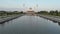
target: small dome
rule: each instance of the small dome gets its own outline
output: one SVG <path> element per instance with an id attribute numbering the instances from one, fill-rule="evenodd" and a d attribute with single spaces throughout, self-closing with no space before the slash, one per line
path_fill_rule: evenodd
<path id="1" fill-rule="evenodd" d="M 26 11 L 33 11 L 32 8 L 28 8 L 30 9 Z"/>

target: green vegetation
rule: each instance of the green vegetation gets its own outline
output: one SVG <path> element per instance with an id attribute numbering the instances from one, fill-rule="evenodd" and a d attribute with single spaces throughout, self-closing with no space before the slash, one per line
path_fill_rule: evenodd
<path id="1" fill-rule="evenodd" d="M 53 10 L 49 11 L 42 11 L 38 12 L 38 14 L 49 15 L 56 16 L 60 16 L 60 12 L 58 10 L 54 11 Z"/>
<path id="2" fill-rule="evenodd" d="M 0 11 L 0 16 L 4 16 L 13 15 L 23 14 L 23 11 L 19 12 L 20 11 L 12 11 L 14 12 L 6 11 Z"/>
<path id="3" fill-rule="evenodd" d="M 23 14 L 23 11 L 19 11 L 21 12 L 17 11 L 12 11 L 14 12 L 10 11 L 0 11 L 0 18 L 12 17 L 13 16 Z"/>

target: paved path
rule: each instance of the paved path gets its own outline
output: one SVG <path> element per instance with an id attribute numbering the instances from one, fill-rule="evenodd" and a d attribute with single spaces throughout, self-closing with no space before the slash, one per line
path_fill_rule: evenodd
<path id="1" fill-rule="evenodd" d="M 39 16 L 52 21 L 60 23 L 60 17 L 58 16 L 54 16 L 42 15 L 37 15 Z"/>
<path id="2" fill-rule="evenodd" d="M 0 24 L 2 24 L 3 23 L 11 20 L 19 17 L 23 15 L 14 15 L 16 16 L 13 15 L 11 16 L 5 17 L 5 16 L 2 18 L 0 18 Z"/>

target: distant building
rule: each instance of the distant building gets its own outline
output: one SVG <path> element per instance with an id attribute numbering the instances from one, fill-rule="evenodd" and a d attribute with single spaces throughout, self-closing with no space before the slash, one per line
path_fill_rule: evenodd
<path id="1" fill-rule="evenodd" d="M 33 8 L 29 8 L 29 11 L 28 9 L 26 13 L 32 15 L 36 14 L 35 13 L 32 9 Z"/>

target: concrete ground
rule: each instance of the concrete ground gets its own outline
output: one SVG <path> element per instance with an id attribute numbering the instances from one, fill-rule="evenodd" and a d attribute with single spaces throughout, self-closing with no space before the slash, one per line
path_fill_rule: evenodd
<path id="1" fill-rule="evenodd" d="M 45 15 L 37 15 L 39 16 L 52 21 L 59 22 L 60 24 L 60 17 L 59 16 L 55 16 Z"/>

